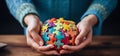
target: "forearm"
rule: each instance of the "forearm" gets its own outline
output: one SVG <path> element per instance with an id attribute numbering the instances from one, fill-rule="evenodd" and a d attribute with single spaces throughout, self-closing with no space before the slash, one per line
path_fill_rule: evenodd
<path id="1" fill-rule="evenodd" d="M 110 14 L 115 8 L 117 4 L 117 0 L 93 0 L 93 1 L 87 10 L 83 15 L 81 18 L 81 20 L 82 20 L 89 15 L 91 15 L 91 14 L 96 16 L 97 20 L 97 24 L 93 27 L 93 34 L 96 35 L 100 35 L 101 34 L 101 30 L 103 22 L 107 17 L 107 16 L 111 15 Z"/>
<path id="2" fill-rule="evenodd" d="M 16 19 L 19 21 L 23 28 L 24 27 L 25 27 L 24 21 L 24 17 L 28 14 L 36 14 L 37 15 L 38 14 L 31 0 L 6 0 L 7 5 L 11 13 L 15 18 Z"/>
<path id="3" fill-rule="evenodd" d="M 98 20 L 96 16 L 92 14 L 91 14 L 87 16 L 83 19 L 82 18 L 82 22 L 84 19 L 84 22 L 88 22 L 91 26 L 95 26 L 98 22 Z"/>

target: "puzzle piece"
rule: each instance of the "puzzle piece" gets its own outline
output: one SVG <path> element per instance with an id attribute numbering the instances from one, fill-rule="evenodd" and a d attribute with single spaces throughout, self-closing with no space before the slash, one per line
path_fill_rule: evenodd
<path id="1" fill-rule="evenodd" d="M 49 34 L 53 34 L 51 33 L 55 32 L 55 29 L 53 28 L 47 28 L 49 29 L 48 32 Z"/>
<path id="2" fill-rule="evenodd" d="M 69 26 L 73 29 L 76 27 L 72 24 L 69 24 Z"/>
<path id="3" fill-rule="evenodd" d="M 73 31 L 78 31 L 77 27 L 75 26 L 77 25 L 71 24 L 68 25 L 72 28 Z"/>
<path id="4" fill-rule="evenodd" d="M 64 23 L 63 26 L 63 30 L 65 31 L 69 31 L 70 27 L 70 26 Z"/>
<path id="5" fill-rule="evenodd" d="M 66 32 L 72 37 L 76 37 L 77 33 L 78 35 L 77 31 L 73 31 L 71 28 L 70 30 Z"/>
<path id="6" fill-rule="evenodd" d="M 55 40 L 56 42 L 56 37 L 55 39 L 54 34 L 50 34 L 48 35 L 50 39 L 50 41 L 54 42 Z"/>
<path id="7" fill-rule="evenodd" d="M 56 30 L 52 33 L 54 34 L 58 34 L 58 32 L 60 31 Z"/>
<path id="8" fill-rule="evenodd" d="M 68 33 L 66 36 L 66 33 L 64 39 L 63 39 L 60 41 L 64 43 L 64 45 L 68 45 L 70 43 L 69 38 L 70 40 Z"/>
<path id="9" fill-rule="evenodd" d="M 50 39 L 50 41 L 47 41 L 47 44 L 54 44 L 55 40 L 56 42 L 56 37 L 55 39 L 54 34 L 48 34 L 48 35 Z"/>
<path id="10" fill-rule="evenodd" d="M 48 33 L 44 32 L 42 35 L 42 39 L 44 40 L 44 44 L 46 45 L 46 41 L 49 41 L 51 39 L 48 37 Z"/>
<path id="11" fill-rule="evenodd" d="M 59 30 L 63 27 L 60 26 L 58 26 L 53 29 Z"/>
<path id="12" fill-rule="evenodd" d="M 54 22 L 49 22 L 49 27 L 54 27 L 55 26 Z"/>
<path id="13" fill-rule="evenodd" d="M 58 40 L 55 42 L 54 43 L 57 47 L 57 49 L 60 49 L 60 45 L 61 46 L 65 45 L 60 41 L 62 40 Z"/>
<path id="14" fill-rule="evenodd" d="M 59 32 L 54 36 L 58 39 L 56 40 L 62 40 L 64 37 L 65 36 L 61 34 L 63 33 L 61 32 L 57 31 Z"/>
<path id="15" fill-rule="evenodd" d="M 68 25 L 71 23 L 67 21 L 63 22 Z"/>
<path id="16" fill-rule="evenodd" d="M 41 30 L 42 30 L 43 33 L 46 29 L 47 31 L 48 26 L 47 24 L 43 26 Z"/>
<path id="17" fill-rule="evenodd" d="M 78 32 L 77 31 L 73 31 L 71 28 L 69 32 L 68 30 L 67 33 L 71 36 L 72 40 L 71 38 L 70 43 L 73 45 L 75 45 L 75 37 L 77 36 Z"/>
<path id="18" fill-rule="evenodd" d="M 71 44 L 74 45 L 75 45 L 75 37 L 72 37 L 72 39 L 70 41 Z"/>
<path id="19" fill-rule="evenodd" d="M 65 31 L 62 29 L 60 29 L 60 33 L 61 31 L 64 36 Z"/>
<path id="20" fill-rule="evenodd" d="M 53 45 L 55 43 L 51 41 L 47 41 L 46 43 L 48 44 L 52 44 Z"/>
<path id="21" fill-rule="evenodd" d="M 61 45 L 59 49 L 58 49 L 56 45 L 54 45 L 54 49 L 59 53 L 61 49 L 62 50 L 63 49 Z"/>
<path id="22" fill-rule="evenodd" d="M 56 20 L 56 18 L 51 18 L 51 19 L 47 21 L 49 22 L 55 22 Z"/>
<path id="23" fill-rule="evenodd" d="M 64 22 L 64 18 L 61 17 L 61 19 L 60 17 L 58 21 L 62 23 Z"/>
<path id="24" fill-rule="evenodd" d="M 57 26 L 55 27 L 54 28 L 54 29 L 59 30 L 62 28 L 62 23 L 58 22 L 54 24 Z"/>

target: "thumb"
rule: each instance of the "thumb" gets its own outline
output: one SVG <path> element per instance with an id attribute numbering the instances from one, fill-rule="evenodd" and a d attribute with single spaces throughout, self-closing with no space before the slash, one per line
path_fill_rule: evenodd
<path id="1" fill-rule="evenodd" d="M 78 45 L 82 42 L 83 38 L 86 36 L 87 32 L 86 30 L 81 30 L 81 31 L 78 35 L 75 40 L 75 44 Z"/>
<path id="2" fill-rule="evenodd" d="M 33 31 L 32 30 L 31 34 L 35 42 L 39 44 L 41 47 L 44 43 L 41 37 L 37 32 Z"/>

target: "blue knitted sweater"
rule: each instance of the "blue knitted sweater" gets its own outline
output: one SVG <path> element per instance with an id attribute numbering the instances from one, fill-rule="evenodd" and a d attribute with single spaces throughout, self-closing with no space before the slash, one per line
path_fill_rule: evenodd
<path id="1" fill-rule="evenodd" d="M 90 14 L 92 14 L 96 15 L 96 16 L 98 20 L 98 24 L 97 25 L 93 27 L 93 33 L 94 35 L 98 35 L 100 34 L 102 30 L 101 29 L 103 21 L 107 18 L 108 14 L 109 16 L 110 14 L 116 6 L 117 2 L 117 0 L 6 0 L 7 5 L 11 13 L 15 18 L 16 19 L 18 20 L 23 27 L 25 27 L 25 25 L 23 21 L 23 19 L 25 16 L 26 15 L 31 13 L 35 14 L 41 18 L 41 21 L 44 21 L 53 17 L 60 18 L 58 17 L 63 17 L 63 18 L 75 21 L 77 23 L 86 16 Z"/>

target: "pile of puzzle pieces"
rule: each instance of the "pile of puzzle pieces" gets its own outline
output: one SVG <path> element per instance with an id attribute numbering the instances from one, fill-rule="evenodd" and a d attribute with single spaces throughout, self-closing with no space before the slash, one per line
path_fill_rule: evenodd
<path id="1" fill-rule="evenodd" d="M 42 30 L 41 35 L 44 41 L 44 45 L 46 45 L 51 44 L 55 46 L 55 49 L 62 49 L 62 46 L 65 45 L 75 45 L 75 37 L 77 36 L 78 32 L 78 30 L 75 24 L 75 22 L 68 20 L 64 20 L 64 18 L 58 18 L 60 19 L 54 18 L 52 18 L 48 20 L 44 22 L 44 23 L 41 30 L 41 32 Z"/>

